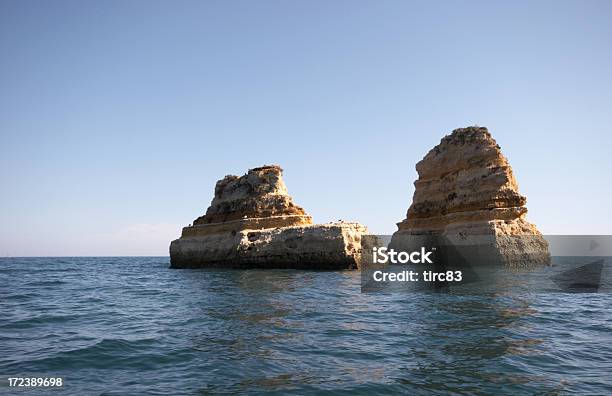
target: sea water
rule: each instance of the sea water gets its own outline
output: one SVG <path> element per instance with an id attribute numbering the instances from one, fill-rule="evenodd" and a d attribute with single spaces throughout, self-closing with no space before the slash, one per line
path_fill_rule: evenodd
<path id="1" fill-rule="evenodd" d="M 456 295 L 449 293 L 361 293 L 360 272 L 315 272 L 288 270 L 171 270 L 168 257 L 0 258 L 0 394 L 41 394 L 40 390 L 8 388 L 7 377 L 61 377 L 64 385 L 51 394 L 80 395 L 121 395 L 280 394 L 295 393 L 302 395 L 328 393 L 354 395 L 452 393 L 517 394 L 612 393 L 612 295 L 605 293 L 545 293 L 505 290 L 499 293 Z"/>

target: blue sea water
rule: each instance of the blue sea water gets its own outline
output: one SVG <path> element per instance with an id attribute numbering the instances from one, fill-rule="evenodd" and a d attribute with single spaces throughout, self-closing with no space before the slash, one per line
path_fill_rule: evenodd
<path id="1" fill-rule="evenodd" d="M 605 293 L 580 294 L 507 292 L 481 295 L 456 295 L 445 293 L 360 293 L 360 272 L 314 272 L 287 270 L 172 270 L 167 257 L 119 257 L 111 258 L 0 258 L 0 394 L 131 395 L 280 394 L 292 393 L 303 395 L 328 393 L 353 395 L 454 393 L 467 394 L 612 394 L 612 295 Z M 7 388 L 7 377 L 62 377 L 65 385 L 56 391 Z"/>

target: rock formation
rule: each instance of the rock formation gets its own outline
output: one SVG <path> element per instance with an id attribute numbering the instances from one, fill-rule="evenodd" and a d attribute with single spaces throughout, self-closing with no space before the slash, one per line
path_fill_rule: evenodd
<path id="1" fill-rule="evenodd" d="M 314 225 L 311 218 L 301 207 L 296 205 L 288 193 L 282 178 L 282 168 L 273 164 L 252 169 L 244 176 L 227 176 L 217 182 L 214 197 L 205 215 L 196 219 L 192 226 L 184 227 L 180 238 L 170 244 L 171 267 L 178 268 L 214 267 L 259 268 L 340 269 L 355 269 L 360 265 L 361 251 L 361 236 L 367 232 L 367 228 L 359 224 L 342 222 L 323 225 Z"/>
<path id="2" fill-rule="evenodd" d="M 218 181 L 215 187 L 215 196 L 205 215 L 200 217 L 194 221 L 193 225 L 200 225 L 225 222 L 244 219 L 267 219 L 281 216 L 291 220 L 286 225 L 312 224 L 312 220 L 301 207 L 294 204 L 292 199 L 288 194 L 286 187 L 282 179 L 282 170 L 279 166 L 273 165 L 251 169 L 246 175 L 241 177 L 230 175 Z"/>
<path id="3" fill-rule="evenodd" d="M 526 198 L 519 193 L 517 183 L 507 159 L 503 156 L 499 147 L 485 127 L 469 127 L 455 130 L 430 151 L 416 166 L 419 177 L 415 184 L 413 201 L 407 212 L 407 218 L 398 224 L 398 230 L 393 236 L 390 246 L 399 249 L 412 248 L 436 237 L 438 243 L 446 243 L 456 246 L 474 246 L 485 261 L 501 261 L 508 264 L 520 265 L 534 263 L 545 263 L 549 261 L 548 245 L 536 227 L 524 219 L 526 212 Z"/>

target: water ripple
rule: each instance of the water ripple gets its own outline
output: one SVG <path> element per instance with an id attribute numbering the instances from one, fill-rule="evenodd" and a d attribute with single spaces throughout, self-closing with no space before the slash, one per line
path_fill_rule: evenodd
<path id="1" fill-rule="evenodd" d="M 174 394 L 318 394 L 322 391 L 351 395 L 456 393 L 475 394 L 612 394 L 612 297 L 607 294 L 532 294 L 511 291 L 498 295 L 459 295 L 428 293 L 396 294 L 360 294 L 359 273 L 343 272 L 192 270 L 168 270 L 168 258 L 0 258 L 0 346 L 0 375 L 63 376 L 66 382 L 62 394 Z"/>

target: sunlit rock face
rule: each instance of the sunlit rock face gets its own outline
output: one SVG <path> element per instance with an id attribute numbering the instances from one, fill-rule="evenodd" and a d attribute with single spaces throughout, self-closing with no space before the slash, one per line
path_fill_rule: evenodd
<path id="1" fill-rule="evenodd" d="M 300 206 L 296 205 L 288 193 L 282 177 L 282 169 L 275 164 L 251 169 L 243 176 L 227 176 L 217 182 L 214 197 L 205 215 L 196 219 L 192 226 L 184 227 L 180 238 L 170 244 L 171 267 L 178 268 L 217 267 L 253 268 L 347 269 L 359 268 L 361 256 L 361 236 L 367 233 L 367 228 L 359 224 L 342 222 L 319 225 L 312 224 L 312 219 Z"/>
<path id="2" fill-rule="evenodd" d="M 519 193 L 518 185 L 508 161 L 487 129 L 483 127 L 468 127 L 454 130 L 450 135 L 444 137 L 416 166 L 419 177 L 415 184 L 413 201 L 408 210 L 406 219 L 398 224 L 398 231 L 393 235 L 391 246 L 396 248 L 413 247 L 424 240 L 424 236 L 430 236 L 454 245 L 482 246 L 483 258 L 518 265 L 549 262 L 548 244 L 534 225 L 526 221 L 526 198 Z"/>
<path id="3" fill-rule="evenodd" d="M 224 222 L 246 218 L 254 218 L 258 219 L 281 216 L 294 216 L 295 225 L 302 224 L 311 224 L 312 220 L 301 207 L 295 205 L 292 199 L 288 194 L 285 184 L 282 178 L 282 169 L 275 165 L 271 165 L 250 169 L 246 175 L 240 177 L 229 175 L 217 182 L 215 188 L 215 195 L 205 215 L 195 220 L 194 225 Z"/>

